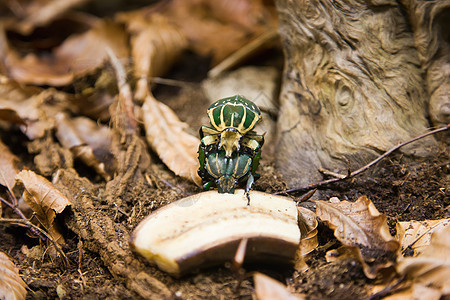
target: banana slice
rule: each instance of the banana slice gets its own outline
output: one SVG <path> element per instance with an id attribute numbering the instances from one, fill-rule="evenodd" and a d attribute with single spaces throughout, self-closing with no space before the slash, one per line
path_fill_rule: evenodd
<path id="1" fill-rule="evenodd" d="M 254 261 L 261 261 L 265 263 L 292 263 L 301 238 L 299 227 L 296 204 L 288 198 L 255 191 L 250 192 L 251 205 L 247 205 L 247 200 L 243 190 L 236 190 L 235 194 L 220 194 L 216 191 L 203 192 L 174 202 L 155 211 L 142 221 L 133 232 L 130 239 L 131 246 L 138 253 L 157 265 L 161 270 L 176 276 L 192 271 L 198 268 L 220 264 L 233 259 L 239 242 L 243 239 L 248 239 L 245 262 Z"/>

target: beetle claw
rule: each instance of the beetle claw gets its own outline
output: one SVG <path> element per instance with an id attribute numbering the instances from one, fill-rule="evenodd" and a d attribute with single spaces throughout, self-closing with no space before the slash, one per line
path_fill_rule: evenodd
<path id="1" fill-rule="evenodd" d="M 254 183 L 254 177 L 251 172 L 247 180 L 247 184 L 245 189 L 245 193 L 248 201 L 247 203 L 248 207 L 250 204 L 250 195 L 249 193 L 252 188 L 252 187 Z"/>

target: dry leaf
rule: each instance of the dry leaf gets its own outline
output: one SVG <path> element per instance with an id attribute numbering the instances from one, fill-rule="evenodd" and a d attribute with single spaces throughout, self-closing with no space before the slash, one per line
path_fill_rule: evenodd
<path id="1" fill-rule="evenodd" d="M 143 15 L 139 12 L 119 16 L 118 18 L 128 23 L 129 30 L 133 32 L 132 44 L 133 48 L 133 57 L 135 61 L 135 71 L 140 80 L 137 86 L 136 97 L 144 100 L 142 111 L 147 141 L 161 159 L 175 174 L 188 179 L 201 186 L 201 180 L 197 173 L 198 166 L 197 155 L 199 139 L 185 132 L 188 125 L 180 121 L 176 114 L 166 105 L 157 101 L 150 93 L 148 85 L 147 77 L 159 75 L 185 46 L 186 42 L 184 36 L 180 34 L 176 28 L 169 24 L 165 18 L 155 14 L 147 21 L 143 19 Z"/>
<path id="2" fill-rule="evenodd" d="M 9 21 L 9 28 L 19 32 L 24 35 L 28 35 L 37 27 L 48 25 L 54 19 L 58 18 L 72 8 L 80 5 L 89 0 L 62 0 L 40 1 L 20 1 L 21 4 L 12 2 L 6 1 L 10 6 L 10 10 L 15 12 L 19 16 L 21 20 L 14 19 Z M 20 15 L 16 12 L 20 11 Z"/>
<path id="3" fill-rule="evenodd" d="M 179 55 L 187 46 L 187 41 L 184 35 L 162 15 L 156 14 L 148 16 L 140 12 L 127 13 L 119 15 L 118 19 L 123 22 L 127 23 L 128 30 L 131 32 L 131 40 L 134 75 L 138 80 L 136 87 L 135 97 L 138 99 L 144 99 L 147 93 L 149 84 L 149 78 L 156 76 L 161 76 L 172 64 Z"/>
<path id="4" fill-rule="evenodd" d="M 12 153 L 11 153 L 8 147 L 2 143 L 0 139 L 0 184 L 8 188 L 11 192 L 15 184 L 15 177 L 19 172 L 15 164 L 20 160 Z"/>
<path id="5" fill-rule="evenodd" d="M 181 30 L 188 39 L 191 48 L 200 55 L 205 56 L 212 56 L 212 63 L 216 64 L 240 48 L 254 38 L 264 32 L 276 27 L 276 14 L 274 10 L 267 9 L 259 0 L 247 0 L 243 1 L 239 0 L 229 1 L 203 0 L 193 0 L 189 1 L 181 0 L 171 1 L 163 13 L 173 22 L 179 26 Z"/>
<path id="6" fill-rule="evenodd" d="M 106 47 L 111 48 L 119 58 L 129 57 L 127 47 L 127 38 L 125 32 L 120 26 L 109 21 L 99 20 L 90 30 L 82 34 L 72 36 L 68 38 L 48 56 L 44 58 L 39 57 L 33 53 L 30 53 L 24 57 L 20 57 L 17 51 L 9 47 L 7 39 L 3 28 L 0 27 L 0 55 L 3 59 L 2 63 L 9 77 L 19 82 L 23 83 L 41 85 L 60 86 L 70 84 L 74 78 L 87 74 L 100 67 L 107 58 Z"/>
<path id="7" fill-rule="evenodd" d="M 199 166 L 197 158 L 197 153 L 200 140 L 184 131 L 189 125 L 179 120 L 176 114 L 166 105 L 156 100 L 150 93 L 145 99 L 142 109 L 144 123 L 147 141 L 167 167 L 173 171 L 176 175 L 189 179 L 201 187 L 201 179 L 197 173 Z"/>
<path id="8" fill-rule="evenodd" d="M 115 170 L 116 162 L 111 152 L 111 147 L 112 133 L 108 127 L 102 126 L 87 118 L 83 117 L 73 118 L 69 119 L 65 113 L 59 113 L 55 116 L 56 122 L 56 135 L 61 144 L 66 148 L 71 150 L 74 155 L 82 160 L 87 165 L 91 167 L 100 175 L 108 181 L 111 177 Z"/>
<path id="9" fill-rule="evenodd" d="M 256 31 L 262 27 L 265 28 L 268 26 L 276 26 L 276 16 L 275 7 L 270 5 L 267 1 L 259 0 L 215 0 L 213 1 L 206 1 L 209 5 L 212 15 L 222 22 L 230 24 L 237 24 L 251 31 Z"/>
<path id="10" fill-rule="evenodd" d="M 425 286 L 439 292 L 439 297 L 450 296 L 450 223 L 447 223 L 434 232 L 431 237 L 430 245 L 424 248 L 420 254 L 416 257 L 400 258 L 396 268 L 401 275 L 405 275 L 411 280 L 413 289 L 416 285 Z"/>
<path id="11" fill-rule="evenodd" d="M 0 120 L 2 120 L 10 123 L 22 125 L 26 125 L 25 121 L 17 114 L 17 112 L 11 109 L 7 108 L 0 108 Z"/>
<path id="12" fill-rule="evenodd" d="M 25 299 L 27 293 L 26 289 L 26 285 L 20 276 L 19 277 L 18 271 L 14 264 L 10 261 L 9 257 L 4 253 L 0 251 L 0 299 L 8 300 L 21 299 Z"/>
<path id="13" fill-rule="evenodd" d="M 301 207 L 297 207 L 298 213 L 299 222 L 299 226 L 301 234 L 300 254 L 304 256 L 308 254 L 312 251 L 318 246 L 317 233 L 317 229 L 318 223 L 315 214 L 311 210 Z"/>
<path id="14" fill-rule="evenodd" d="M 102 122 L 106 122 L 111 118 L 109 108 L 113 104 L 114 98 L 112 95 L 105 91 L 99 91 L 97 88 L 94 93 L 90 95 L 76 95 L 74 98 L 73 104 L 76 105 L 81 115 L 87 116 L 94 120 L 98 120 Z"/>
<path id="15" fill-rule="evenodd" d="M 448 226 L 450 223 L 450 219 L 442 219 L 438 220 L 434 220 L 416 221 L 415 220 L 404 222 L 397 222 L 397 234 L 396 238 L 401 244 L 401 249 L 403 254 L 407 249 L 409 247 L 414 250 L 414 256 L 417 256 L 419 254 L 430 244 L 431 236 L 436 230 L 438 230 L 444 226 Z"/>
<path id="16" fill-rule="evenodd" d="M 23 194 L 23 198 L 36 214 L 36 215 L 40 222 L 45 227 L 56 242 L 60 244 L 64 243 L 64 238 L 59 232 L 54 221 L 56 214 L 61 213 L 67 206 L 71 205 L 69 200 L 45 178 L 31 171 L 25 170 L 19 173 L 15 178 L 21 181 L 26 189 Z"/>
<path id="17" fill-rule="evenodd" d="M 316 213 L 321 220 L 326 221 L 333 230 L 336 237 L 344 246 L 357 247 L 364 259 L 363 264 L 363 268 L 365 273 L 368 278 L 375 278 L 378 270 L 382 268 L 386 268 L 392 265 L 395 259 L 397 251 L 399 247 L 399 243 L 390 235 L 385 216 L 380 214 L 371 201 L 366 197 L 362 195 L 356 202 L 340 201 L 336 198 L 329 199 L 335 202 L 316 201 L 317 208 Z"/>
<path id="18" fill-rule="evenodd" d="M 295 269 L 298 271 L 305 271 L 308 267 L 305 261 L 308 254 L 312 252 L 318 246 L 317 231 L 318 222 L 317 221 L 316 216 L 311 210 L 301 207 L 297 207 L 298 213 L 298 222 L 301 234 L 301 238 L 299 246 L 296 254 L 295 261 Z"/>
<path id="19" fill-rule="evenodd" d="M 276 299 L 283 300 L 295 300 L 306 299 L 306 296 L 297 294 L 297 295 L 291 294 L 285 285 L 274 279 L 259 272 L 254 272 L 254 278 L 256 298 L 259 300 L 272 300 Z"/>
<path id="20" fill-rule="evenodd" d="M 37 88 L 23 86 L 12 80 L 0 75 L 0 110 L 5 114 L 0 116 L 3 120 L 21 125 L 20 128 L 30 139 L 34 139 L 43 135 L 44 131 L 52 127 L 42 112 L 44 99 L 49 93 Z"/>

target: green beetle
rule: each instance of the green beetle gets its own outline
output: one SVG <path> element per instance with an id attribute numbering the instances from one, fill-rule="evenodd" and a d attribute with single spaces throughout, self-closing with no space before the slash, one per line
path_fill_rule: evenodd
<path id="1" fill-rule="evenodd" d="M 200 144 L 199 149 L 199 157 L 200 167 L 198 171 L 199 176 L 203 179 L 203 189 L 207 190 L 213 186 L 217 187 L 219 193 L 234 193 L 235 188 L 239 186 L 245 186 L 245 191 L 249 202 L 249 192 L 252 187 L 255 180 L 259 178 L 259 176 L 256 172 L 261 154 L 259 150 L 255 152 L 251 149 L 247 148 L 241 152 L 234 152 L 231 157 L 227 157 L 224 150 L 216 151 L 208 151 L 208 147 L 203 144 Z"/>
<path id="2" fill-rule="evenodd" d="M 202 126 L 200 130 L 200 135 L 202 139 L 206 137 L 203 144 L 210 145 L 217 144 L 218 149 L 224 149 L 226 157 L 231 157 L 232 153 L 240 150 L 241 145 L 254 150 L 259 146 L 263 144 L 264 140 L 263 135 L 258 135 L 252 130 L 261 119 L 261 113 L 258 107 L 251 101 L 239 95 L 221 99 L 212 104 L 207 111 L 208 116 L 212 127 Z"/>

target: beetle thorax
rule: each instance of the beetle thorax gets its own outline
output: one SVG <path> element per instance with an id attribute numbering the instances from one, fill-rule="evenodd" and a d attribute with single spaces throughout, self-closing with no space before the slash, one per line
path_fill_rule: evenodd
<path id="1" fill-rule="evenodd" d="M 238 133 L 240 132 L 234 128 L 227 128 L 227 129 L 223 131 L 220 135 L 220 137 L 219 148 L 223 148 L 225 151 L 225 156 L 227 157 L 231 157 L 232 153 L 236 151 L 239 151 L 240 147 L 240 141 L 242 137 L 242 134 Z"/>

